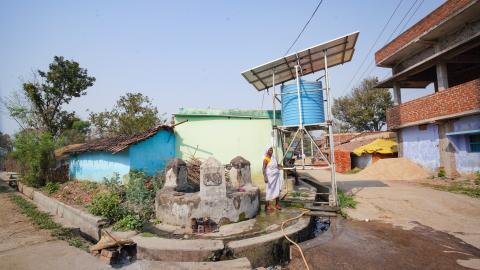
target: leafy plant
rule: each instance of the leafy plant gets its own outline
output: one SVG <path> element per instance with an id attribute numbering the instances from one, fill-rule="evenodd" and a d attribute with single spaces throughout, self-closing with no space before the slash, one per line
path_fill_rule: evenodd
<path id="1" fill-rule="evenodd" d="M 128 214 L 116 222 L 113 226 L 113 230 L 118 231 L 139 230 L 143 226 L 144 222 L 137 216 L 133 214 Z"/>
<path id="2" fill-rule="evenodd" d="M 14 149 L 15 149 L 11 154 L 19 163 L 22 176 L 22 182 L 29 186 L 40 187 L 46 183 L 48 179 L 48 172 L 55 164 L 54 152 L 55 146 L 52 135 L 48 132 L 44 132 L 31 130 L 25 130 L 15 134 Z"/>
<path id="3" fill-rule="evenodd" d="M 357 202 L 356 200 L 355 202 L 354 196 L 350 194 L 346 194 L 346 193 L 342 191 L 338 191 L 338 195 L 339 205 L 341 209 L 346 208 L 356 208 Z"/>
<path id="4" fill-rule="evenodd" d="M 56 182 L 49 182 L 41 189 L 44 191 L 48 193 L 48 194 L 52 194 L 59 190 L 60 188 L 60 184 Z"/>
<path id="5" fill-rule="evenodd" d="M 437 176 L 441 178 L 445 177 L 446 175 L 445 169 L 443 168 L 439 168 L 438 173 L 438 175 Z"/>
<path id="6" fill-rule="evenodd" d="M 115 193 L 109 192 L 102 192 L 97 194 L 93 197 L 91 205 L 87 206 L 88 211 L 93 215 L 102 216 L 106 218 L 111 222 L 115 222 L 122 218 L 124 214 L 125 210 L 121 204 L 121 200 L 119 195 Z"/>
<path id="7" fill-rule="evenodd" d="M 119 193 L 117 194 L 122 194 L 124 190 L 123 189 L 120 183 L 120 177 L 119 173 L 115 172 L 112 177 L 108 178 L 104 177 L 104 181 L 103 182 L 104 184 L 110 192 Z"/>

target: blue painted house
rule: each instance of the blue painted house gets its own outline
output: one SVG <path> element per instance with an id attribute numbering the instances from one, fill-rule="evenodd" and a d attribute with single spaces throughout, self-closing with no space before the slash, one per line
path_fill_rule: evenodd
<path id="1" fill-rule="evenodd" d="M 65 152 L 70 156 L 69 169 L 70 178 L 80 180 L 102 181 L 105 177 L 109 178 L 115 173 L 119 173 L 121 179 L 132 170 L 140 170 L 151 176 L 164 169 L 168 161 L 175 156 L 175 136 L 173 132 L 173 128 L 165 125 L 161 125 L 145 132 L 136 134 L 131 136 L 122 136 L 111 138 L 104 138 L 91 141 L 73 148 Z"/>

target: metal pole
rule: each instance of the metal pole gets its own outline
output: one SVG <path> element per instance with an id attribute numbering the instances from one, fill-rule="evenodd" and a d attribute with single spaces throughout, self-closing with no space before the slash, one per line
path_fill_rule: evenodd
<path id="1" fill-rule="evenodd" d="M 327 104 L 327 121 L 329 136 L 331 167 L 331 180 L 332 198 L 330 203 L 332 207 L 338 205 L 337 195 L 336 174 L 336 168 L 334 152 L 333 125 L 332 127 L 333 121 L 331 105 L 331 100 L 329 80 L 328 66 L 327 55 L 327 50 L 324 50 L 324 57 L 325 79 L 326 86 Z"/>
<path id="2" fill-rule="evenodd" d="M 273 140 L 273 148 L 276 160 L 277 158 L 278 160 L 278 154 L 277 147 L 278 149 L 277 142 L 277 138 L 276 119 L 276 98 L 275 79 L 275 72 L 273 69 L 272 73 L 272 77 L 273 97 Z"/>
<path id="3" fill-rule="evenodd" d="M 303 136 L 304 136 L 303 132 L 303 119 L 302 106 L 300 90 L 300 82 L 299 71 L 300 65 L 297 64 L 295 67 L 297 80 L 297 97 L 298 101 L 297 102 L 298 106 L 299 118 L 299 130 L 302 130 L 300 133 L 301 153 L 302 163 L 302 167 L 304 170 L 305 166 L 305 160 L 304 147 L 303 142 L 304 144 Z"/>

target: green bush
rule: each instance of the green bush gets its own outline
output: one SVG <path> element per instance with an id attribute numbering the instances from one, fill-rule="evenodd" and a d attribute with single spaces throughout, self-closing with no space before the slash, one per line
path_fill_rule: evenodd
<path id="1" fill-rule="evenodd" d="M 438 173 L 438 175 L 437 176 L 441 178 L 445 177 L 446 175 L 445 169 L 443 168 L 439 168 Z"/>
<path id="2" fill-rule="evenodd" d="M 339 204 L 340 208 L 356 208 L 357 202 L 355 200 L 353 195 L 344 193 L 343 191 L 338 191 L 338 196 Z"/>
<path id="3" fill-rule="evenodd" d="M 109 192 L 102 192 L 97 194 L 93 197 L 92 202 L 87 208 L 90 213 L 94 215 L 106 217 L 112 223 L 117 221 L 123 217 L 125 211 L 123 206 L 121 204 L 121 200 L 119 195 L 115 193 Z"/>
<path id="4" fill-rule="evenodd" d="M 121 194 L 123 193 L 123 189 L 120 182 L 120 178 L 119 173 L 117 173 L 115 172 L 112 177 L 108 178 L 104 177 L 103 184 L 104 182 L 104 184 L 110 192 Z"/>
<path id="5" fill-rule="evenodd" d="M 122 218 L 115 223 L 113 227 L 113 230 L 118 231 L 139 230 L 141 229 L 144 223 L 139 217 L 133 214 L 128 214 Z"/>
<path id="6" fill-rule="evenodd" d="M 60 184 L 56 182 L 49 182 L 41 189 L 44 191 L 48 193 L 48 194 L 52 194 L 59 190 L 60 188 Z"/>
<path id="7" fill-rule="evenodd" d="M 11 154 L 14 159 L 16 159 L 20 166 L 20 171 L 22 175 L 22 181 L 27 185 L 35 187 L 41 187 L 47 182 L 48 172 L 55 164 L 54 152 L 55 146 L 53 139 L 50 133 L 46 132 L 34 131 L 29 130 L 27 131 L 21 131 L 15 135 L 14 148 L 15 149 Z"/>

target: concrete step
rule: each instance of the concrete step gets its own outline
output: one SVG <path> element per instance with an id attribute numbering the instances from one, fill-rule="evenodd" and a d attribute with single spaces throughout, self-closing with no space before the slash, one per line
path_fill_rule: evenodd
<path id="1" fill-rule="evenodd" d="M 192 269 L 199 270 L 251 270 L 252 266 L 247 258 L 243 257 L 238 259 L 222 261 L 212 262 L 182 262 L 160 261 L 138 261 L 131 265 L 126 268 L 127 270 L 132 269 L 166 270 L 188 270 Z"/>
<path id="2" fill-rule="evenodd" d="M 202 262 L 211 260 L 213 258 L 222 254 L 224 247 L 223 241 L 219 240 L 193 239 L 194 240 L 171 239 L 156 237 L 145 237 L 138 235 L 131 238 L 137 245 L 137 259 L 158 261 L 191 262 Z"/>

